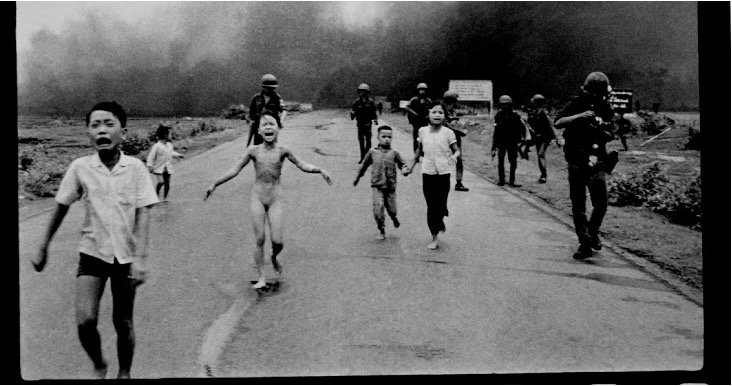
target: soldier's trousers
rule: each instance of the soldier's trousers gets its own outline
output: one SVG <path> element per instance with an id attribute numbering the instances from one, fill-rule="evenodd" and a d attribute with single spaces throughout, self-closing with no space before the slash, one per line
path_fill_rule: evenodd
<path id="1" fill-rule="evenodd" d="M 360 148 L 360 161 L 362 161 L 367 152 L 371 149 L 372 126 L 371 122 L 363 124 L 358 124 L 357 126 L 359 146 Z"/>
<path id="2" fill-rule="evenodd" d="M 382 189 L 377 187 L 373 187 L 373 212 L 379 231 L 384 231 L 385 223 L 384 208 L 392 220 L 395 219 L 397 214 L 396 197 L 396 190 L 390 189 Z"/>
<path id="3" fill-rule="evenodd" d="M 499 182 L 505 182 L 505 156 L 508 155 L 508 159 L 510 166 L 509 179 L 509 183 L 513 183 L 515 180 L 515 173 L 517 165 L 518 147 L 517 145 L 514 145 L 506 147 L 498 147 L 498 172 Z"/>
<path id="4" fill-rule="evenodd" d="M 545 178 L 547 177 L 546 162 L 546 151 L 549 146 L 550 142 L 546 141 L 536 142 L 536 146 L 538 162 L 539 170 L 540 168 L 541 177 Z"/>
<path id="5" fill-rule="evenodd" d="M 568 165 L 568 176 L 573 220 L 577 236 L 580 244 L 585 246 L 589 246 L 592 238 L 596 237 L 607 209 L 608 203 L 608 197 L 604 171 L 600 162 L 594 168 L 590 169 L 586 167 L 579 167 L 572 165 Z M 588 223 L 586 214 L 586 193 L 589 190 L 593 210 Z"/>

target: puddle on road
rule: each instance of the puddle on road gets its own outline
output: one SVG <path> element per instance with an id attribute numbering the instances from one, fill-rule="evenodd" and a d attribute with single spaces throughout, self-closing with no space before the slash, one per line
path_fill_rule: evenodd
<path id="1" fill-rule="evenodd" d="M 684 328 L 680 328 L 670 325 L 666 325 L 664 331 L 672 333 L 690 340 L 701 340 L 704 338 L 704 334 L 696 333 L 690 329 Z"/>

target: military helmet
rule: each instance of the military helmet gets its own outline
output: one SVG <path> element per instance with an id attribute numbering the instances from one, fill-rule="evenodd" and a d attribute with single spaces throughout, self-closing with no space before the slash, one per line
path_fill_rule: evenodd
<path id="1" fill-rule="evenodd" d="M 498 103 L 501 104 L 512 104 L 513 102 L 511 97 L 507 95 L 503 95 L 499 97 L 499 99 Z"/>
<path id="2" fill-rule="evenodd" d="M 366 91 L 370 92 L 370 88 L 367 84 L 363 83 L 357 87 L 357 91 Z"/>
<path id="3" fill-rule="evenodd" d="M 426 90 L 428 89 L 428 87 L 426 83 L 419 83 L 417 86 L 417 90 L 423 89 Z"/>
<path id="4" fill-rule="evenodd" d="M 593 72 L 588 75 L 583 84 L 582 89 L 587 92 L 593 94 L 608 94 L 610 85 L 608 77 L 602 72 Z"/>
<path id="5" fill-rule="evenodd" d="M 535 103 L 540 102 L 544 102 L 545 100 L 544 96 L 540 94 L 536 94 L 531 98 L 531 102 Z"/>
<path id="6" fill-rule="evenodd" d="M 457 100 L 459 98 L 459 94 L 455 91 L 452 90 L 448 90 L 444 93 L 443 98 L 444 99 L 453 99 Z"/>
<path id="7" fill-rule="evenodd" d="M 271 74 L 266 74 L 262 76 L 261 82 L 261 86 L 264 87 L 269 87 L 274 88 L 278 87 L 277 80 L 275 76 Z"/>

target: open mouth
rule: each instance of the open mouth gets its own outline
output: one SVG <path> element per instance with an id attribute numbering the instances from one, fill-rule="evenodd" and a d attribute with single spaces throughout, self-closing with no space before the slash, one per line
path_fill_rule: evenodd
<path id="1" fill-rule="evenodd" d="M 111 145 L 112 143 L 112 141 L 108 138 L 99 138 L 96 140 L 96 144 L 99 146 Z"/>

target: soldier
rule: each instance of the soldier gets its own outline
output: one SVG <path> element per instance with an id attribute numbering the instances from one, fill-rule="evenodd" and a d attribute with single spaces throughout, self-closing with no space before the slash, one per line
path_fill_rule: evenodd
<path id="1" fill-rule="evenodd" d="M 357 92 L 360 96 L 353 104 L 350 113 L 351 120 L 356 119 L 357 125 L 357 130 L 360 152 L 359 164 L 360 164 L 371 148 L 372 124 L 378 125 L 376 102 L 370 96 L 370 89 L 368 85 L 364 83 L 357 86 Z"/>
<path id="2" fill-rule="evenodd" d="M 418 95 L 410 99 L 409 103 L 405 109 L 408 115 L 408 120 L 413 128 L 413 148 L 416 152 L 418 145 L 418 133 L 420 128 L 429 125 L 428 114 L 429 109 L 428 105 L 432 103 L 431 99 L 426 96 L 428 88 L 425 83 L 419 83 L 417 86 Z"/>
<path id="3" fill-rule="evenodd" d="M 458 125 L 458 118 L 455 111 L 456 106 L 459 95 L 456 91 L 448 90 L 443 94 L 443 101 L 447 108 L 444 125 L 452 130 L 455 134 L 457 142 L 456 143 L 460 154 L 457 158 L 456 167 L 456 180 L 455 191 L 469 191 L 469 189 L 462 184 L 463 170 L 463 162 L 462 158 L 463 150 L 461 147 L 461 138 L 467 134 L 467 131 L 462 126 Z"/>
<path id="4" fill-rule="evenodd" d="M 575 97 L 556 115 L 555 126 L 559 129 L 564 129 L 563 136 L 566 142 L 564 147 L 565 157 L 568 164 L 568 177 L 573 220 L 580 245 L 572 258 L 579 259 L 591 258 L 593 250 L 600 250 L 602 246 L 598 233 L 607 208 L 608 199 L 605 178 L 604 163 L 607 155 L 605 146 L 607 142 L 614 139 L 614 126 L 611 122 L 614 115 L 612 108 L 607 99 L 610 89 L 608 76 L 601 72 L 592 72 L 587 77 L 581 89 L 581 95 Z M 593 208 L 589 223 L 586 216 L 586 193 L 588 189 Z"/>
<path id="5" fill-rule="evenodd" d="M 545 155 L 550 143 L 554 140 L 560 146 L 552 124 L 544 105 L 545 99 L 541 94 L 537 94 L 532 97 L 531 101 L 532 105 L 528 110 L 528 117 L 527 121 L 533 132 L 532 139 L 537 151 L 538 164 L 540 171 L 539 183 L 546 183 L 547 178 L 546 161 Z"/>
<path id="6" fill-rule="evenodd" d="M 254 146 L 264 142 L 258 131 L 261 114 L 265 109 L 274 112 L 276 115 L 278 127 L 282 128 L 282 123 L 285 119 L 286 115 L 281 96 L 274 91 L 278 86 L 277 80 L 273 74 L 265 74 L 261 80 L 262 91 L 254 96 L 250 104 L 249 112 L 249 116 L 252 122 L 247 143 L 247 147 L 253 142 Z"/>
<path id="7" fill-rule="evenodd" d="M 495 117 L 493 140 L 491 151 L 491 156 L 495 157 L 498 152 L 498 160 L 499 186 L 505 185 L 505 172 L 504 161 L 507 153 L 510 166 L 509 182 L 509 186 L 516 187 L 522 186 L 515 183 L 515 172 L 517 164 L 517 160 L 519 144 L 526 138 L 526 127 L 521 117 L 513 109 L 511 96 L 503 95 L 499 99 L 499 110 Z"/>

